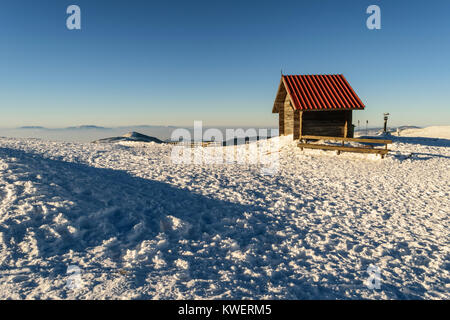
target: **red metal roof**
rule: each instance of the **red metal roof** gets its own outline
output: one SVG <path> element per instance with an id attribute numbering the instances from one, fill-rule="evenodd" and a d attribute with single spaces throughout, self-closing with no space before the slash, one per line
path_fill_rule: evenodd
<path id="1" fill-rule="evenodd" d="M 364 109 L 365 106 L 356 94 L 343 75 L 282 75 L 282 81 L 293 105 L 296 110 L 335 110 Z"/>

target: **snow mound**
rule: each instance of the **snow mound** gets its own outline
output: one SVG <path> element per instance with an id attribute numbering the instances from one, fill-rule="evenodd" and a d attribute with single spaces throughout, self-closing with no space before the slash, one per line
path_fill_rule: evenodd
<path id="1" fill-rule="evenodd" d="M 116 137 L 106 138 L 93 141 L 93 143 L 106 143 L 127 142 L 145 142 L 164 143 L 160 139 L 142 134 L 137 132 L 130 132 L 123 135 L 124 136 Z"/>

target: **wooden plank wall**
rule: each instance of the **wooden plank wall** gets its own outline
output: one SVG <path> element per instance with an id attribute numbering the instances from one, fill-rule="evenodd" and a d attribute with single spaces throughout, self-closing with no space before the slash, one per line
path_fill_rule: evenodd
<path id="1" fill-rule="evenodd" d="M 279 135 L 284 135 L 284 107 L 280 107 L 278 108 L 279 122 Z"/>
<path id="2" fill-rule="evenodd" d="M 295 119 L 297 123 L 293 126 L 294 130 L 294 139 L 298 139 L 300 135 L 300 131 L 296 132 L 301 128 L 301 134 L 304 135 L 329 136 L 336 137 L 344 137 L 346 130 L 347 132 L 347 137 L 353 137 L 353 128 L 351 124 L 352 120 L 352 111 L 345 110 L 347 111 L 306 111 L 301 114 L 296 112 Z M 347 121 L 347 130 L 345 129 Z M 301 124 L 300 119 L 302 119 Z"/>
<path id="3" fill-rule="evenodd" d="M 349 138 L 353 138 L 354 136 L 354 127 L 352 123 L 352 111 L 347 111 L 348 127 L 348 132 L 347 137 Z"/>
<path id="4" fill-rule="evenodd" d="M 292 107 L 289 99 L 287 95 L 284 104 L 284 131 L 283 129 L 284 135 L 286 135 L 293 134 L 294 130 L 294 111 L 293 107 Z"/>
<path id="5" fill-rule="evenodd" d="M 272 111 L 273 113 L 277 113 L 282 108 L 286 98 L 287 93 L 283 84 L 280 81 L 280 84 L 276 98 L 274 103 L 274 107 Z"/>
<path id="6" fill-rule="evenodd" d="M 302 119 L 303 111 L 297 110 L 295 110 L 294 113 L 294 129 L 293 136 L 294 140 L 298 140 L 302 134 Z"/>

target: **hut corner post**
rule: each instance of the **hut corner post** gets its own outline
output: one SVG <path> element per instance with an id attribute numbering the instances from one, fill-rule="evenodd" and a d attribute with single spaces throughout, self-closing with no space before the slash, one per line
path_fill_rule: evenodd
<path id="1" fill-rule="evenodd" d="M 345 138 L 349 138 L 347 137 L 353 138 L 354 133 L 353 135 L 352 122 L 352 110 L 348 110 L 345 119 L 344 132 L 343 137 Z M 342 142 L 342 146 L 344 146 L 344 139 Z"/>
<path id="2" fill-rule="evenodd" d="M 294 131 L 293 136 L 294 140 L 301 140 L 302 137 L 302 133 L 303 111 L 297 110 L 295 110 L 294 117 Z"/>
<path id="3" fill-rule="evenodd" d="M 344 132 L 343 137 L 346 138 L 348 137 L 348 116 L 345 121 L 344 130 Z"/>
<path id="4" fill-rule="evenodd" d="M 284 105 L 283 107 L 278 109 L 279 123 L 279 136 L 284 135 Z"/>
<path id="5" fill-rule="evenodd" d="M 349 110 L 347 116 L 346 126 L 347 128 L 347 133 L 345 137 L 347 138 L 348 137 L 353 138 L 354 136 L 354 131 L 352 123 L 352 116 L 353 110 Z"/>

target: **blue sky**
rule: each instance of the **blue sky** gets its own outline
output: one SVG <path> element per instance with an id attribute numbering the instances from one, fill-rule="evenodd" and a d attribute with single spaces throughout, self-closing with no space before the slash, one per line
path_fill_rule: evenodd
<path id="1" fill-rule="evenodd" d="M 113 126 L 143 124 L 192 125 L 194 120 L 203 120 L 206 126 L 260 126 L 275 125 L 278 119 L 271 111 L 282 69 L 287 74 L 343 73 L 367 107 L 365 111 L 354 111 L 354 122 L 369 120 L 369 125 L 382 125 L 382 112 L 391 112 L 392 125 L 450 125 L 450 1 L 310 0 L 298 1 L 147 1 L 65 0 L 43 1 L 1 0 L 0 9 L 0 127 L 39 125 L 51 127 L 86 124 Z M 66 27 L 66 9 L 71 3 L 81 7 L 82 30 L 69 31 Z M 380 5 L 382 30 L 366 29 L 366 8 L 372 4 Z"/>

